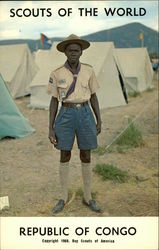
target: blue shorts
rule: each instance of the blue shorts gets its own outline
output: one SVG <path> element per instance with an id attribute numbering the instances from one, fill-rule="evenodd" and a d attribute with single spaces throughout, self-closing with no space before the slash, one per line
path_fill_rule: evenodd
<path id="1" fill-rule="evenodd" d="M 89 150 L 97 148 L 97 132 L 95 120 L 92 112 L 90 107 L 87 103 L 85 106 L 81 106 L 80 108 L 71 108 L 62 106 L 59 112 L 55 121 L 55 125 L 54 128 L 57 139 L 57 143 L 56 148 L 60 150 L 71 151 L 74 143 L 75 137 L 76 135 L 77 140 L 78 148 L 82 150 Z"/>

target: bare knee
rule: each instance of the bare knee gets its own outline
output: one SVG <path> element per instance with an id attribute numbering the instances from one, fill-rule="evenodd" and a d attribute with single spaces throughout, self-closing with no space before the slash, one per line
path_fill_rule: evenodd
<path id="1" fill-rule="evenodd" d="M 80 150 L 80 158 L 83 163 L 90 163 L 91 159 L 91 157 L 90 150 Z"/>
<path id="2" fill-rule="evenodd" d="M 69 162 L 69 161 L 71 157 L 71 151 L 62 151 L 61 149 L 60 162 L 65 163 L 65 162 Z"/>

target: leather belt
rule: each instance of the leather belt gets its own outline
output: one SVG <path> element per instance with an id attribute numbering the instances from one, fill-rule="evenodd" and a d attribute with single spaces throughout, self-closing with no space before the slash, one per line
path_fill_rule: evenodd
<path id="1" fill-rule="evenodd" d="M 67 102 L 62 102 L 62 106 L 69 108 L 79 108 L 88 104 L 88 101 L 81 103 L 73 103 L 69 102 L 71 103 Z"/>

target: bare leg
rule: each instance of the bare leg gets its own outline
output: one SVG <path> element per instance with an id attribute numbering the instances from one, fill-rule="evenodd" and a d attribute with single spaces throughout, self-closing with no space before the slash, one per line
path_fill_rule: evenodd
<path id="1" fill-rule="evenodd" d="M 65 151 L 61 150 L 60 158 L 60 162 L 65 163 L 65 162 L 69 162 L 71 157 L 71 151 Z"/>

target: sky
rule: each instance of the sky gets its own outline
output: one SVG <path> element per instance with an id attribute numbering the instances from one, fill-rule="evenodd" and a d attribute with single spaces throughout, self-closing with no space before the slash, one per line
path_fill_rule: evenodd
<path id="1" fill-rule="evenodd" d="M 13 39 L 40 39 L 40 33 L 43 33 L 50 38 L 59 36 L 61 37 L 65 37 L 73 33 L 81 36 L 93 33 L 98 31 L 112 28 L 123 25 L 128 23 L 139 22 L 157 31 L 158 31 L 158 0 L 134 1 L 135 0 L 127 1 L 123 0 L 121 1 L 0 1 L 0 40 Z M 118 13 L 120 14 L 128 8 L 131 8 L 133 16 L 125 16 L 127 15 L 119 16 L 116 11 L 121 8 Z M 89 10 L 94 8 L 98 10 L 97 16 L 85 15 L 85 9 Z M 104 8 L 112 10 L 116 7 L 114 16 L 107 16 L 105 13 Z M 18 12 L 22 17 L 15 16 L 10 18 L 11 13 L 10 9 L 15 9 L 11 12 Z M 146 11 L 146 15 L 139 16 L 139 9 L 143 7 Z M 39 12 L 39 17 L 33 17 L 32 15 L 32 11 Z M 51 8 L 51 16 L 47 17 L 47 8 Z M 23 16 L 23 10 L 26 15 L 31 12 L 31 16 L 27 17 Z M 80 16 L 79 8 L 85 8 L 82 11 L 82 16 Z M 68 8 L 70 8 L 72 13 L 68 17 Z M 64 11 L 62 8 L 66 10 L 66 16 L 61 16 L 59 14 L 63 15 Z M 134 14 L 134 9 L 136 12 L 137 17 Z M 42 7 L 43 11 L 44 16 L 42 16 Z"/>

